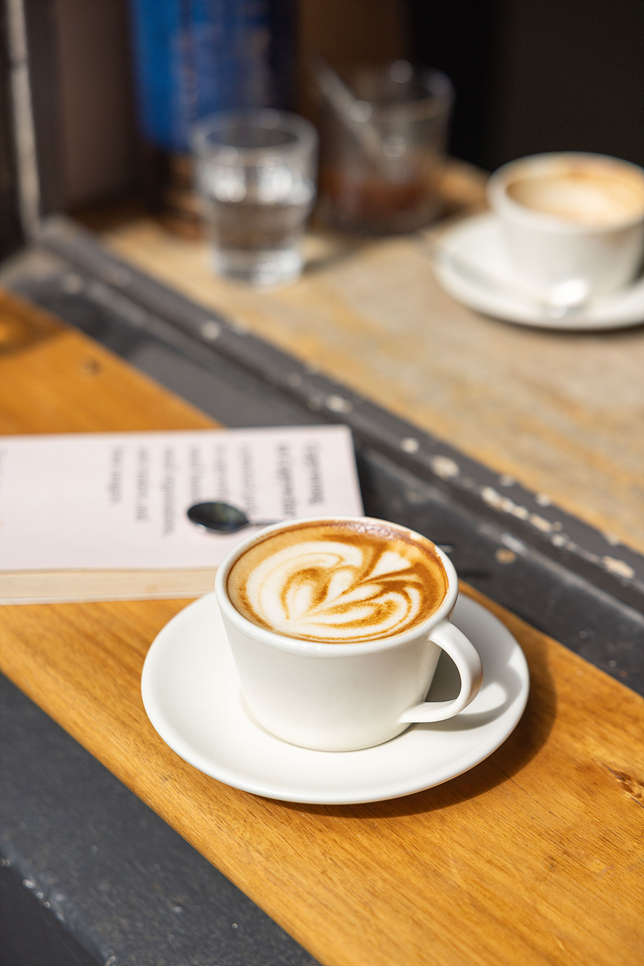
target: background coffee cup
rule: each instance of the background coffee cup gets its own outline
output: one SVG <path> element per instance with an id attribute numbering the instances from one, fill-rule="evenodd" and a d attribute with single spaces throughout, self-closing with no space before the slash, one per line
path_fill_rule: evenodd
<path id="1" fill-rule="evenodd" d="M 270 527 L 236 545 L 217 572 L 215 591 L 239 676 L 245 708 L 252 718 L 270 733 L 293 744 L 317 750 L 336 751 L 355 750 L 384 742 L 406 730 L 411 723 L 440 721 L 458 714 L 474 699 L 482 684 L 481 661 L 472 643 L 449 621 L 458 593 L 458 577 L 449 559 L 435 547 L 447 577 L 447 589 L 440 605 L 428 619 L 402 634 L 352 643 L 323 643 L 293 638 L 259 627 L 242 616 L 233 606 L 226 586 L 232 565 L 249 547 L 271 534 L 309 521 L 291 521 Z M 442 702 L 424 702 L 443 648 L 457 665 L 461 680 L 461 691 L 455 700 Z M 382 526 L 383 521 L 339 516 L 336 520 L 349 520 Z M 426 540 L 403 527 L 386 524 L 399 532 Z"/>
<path id="2" fill-rule="evenodd" d="M 536 155 L 512 161 L 496 171 L 488 182 L 488 200 L 499 218 L 506 240 L 509 259 L 520 280 L 547 297 L 559 286 L 573 282 L 579 300 L 607 293 L 631 282 L 641 265 L 644 243 L 644 170 L 628 162 L 596 154 L 570 152 Z"/>

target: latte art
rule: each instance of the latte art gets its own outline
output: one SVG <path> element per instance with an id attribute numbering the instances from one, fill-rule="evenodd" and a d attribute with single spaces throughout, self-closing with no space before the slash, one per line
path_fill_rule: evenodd
<path id="1" fill-rule="evenodd" d="M 603 228 L 626 223 L 644 214 L 644 187 L 641 176 L 636 176 L 627 169 L 616 174 L 612 171 L 611 166 L 601 162 L 590 164 L 586 162 L 561 168 L 550 173 L 535 174 L 519 178 L 507 185 L 507 194 L 520 204 L 538 212 L 570 222 L 592 227 Z"/>
<path id="2" fill-rule="evenodd" d="M 447 587 L 446 575 L 431 543 L 391 527 L 361 526 L 324 521 L 294 527 L 267 537 L 249 548 L 235 563 L 228 578 L 228 591 L 235 608 L 247 619 L 260 626 L 292 637 L 321 642 L 350 643 L 401 634 L 427 619 L 444 599 Z"/>

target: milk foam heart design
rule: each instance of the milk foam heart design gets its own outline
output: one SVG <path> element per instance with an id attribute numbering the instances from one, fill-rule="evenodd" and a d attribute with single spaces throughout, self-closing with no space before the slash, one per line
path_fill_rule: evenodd
<path id="1" fill-rule="evenodd" d="M 383 633 L 400 633 L 418 618 L 423 608 L 422 577 L 409 561 L 394 551 L 360 548 L 334 541 L 301 544 L 298 548 L 287 548 L 270 557 L 253 573 L 247 584 L 247 592 L 254 611 L 264 624 L 282 633 L 319 639 L 359 640 L 364 634 L 365 623 L 370 627 L 370 637 L 376 630 Z"/>

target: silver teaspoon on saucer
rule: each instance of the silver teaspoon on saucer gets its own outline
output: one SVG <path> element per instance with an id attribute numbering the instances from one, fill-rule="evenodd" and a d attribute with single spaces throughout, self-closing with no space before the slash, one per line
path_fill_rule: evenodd
<path id="1" fill-rule="evenodd" d="M 278 521 L 274 520 L 266 521 L 251 521 L 243 510 L 227 503 L 218 501 L 210 501 L 193 505 L 187 511 L 187 515 L 191 522 L 200 527 L 210 531 L 222 533 L 234 533 L 248 526 L 267 526 Z"/>

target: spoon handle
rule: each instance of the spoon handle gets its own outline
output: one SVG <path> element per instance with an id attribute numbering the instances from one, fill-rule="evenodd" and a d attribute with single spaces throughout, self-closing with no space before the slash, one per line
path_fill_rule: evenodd
<path id="1" fill-rule="evenodd" d="M 545 297 L 543 293 L 519 282 L 502 278 L 479 267 L 439 242 L 431 242 L 430 258 L 436 266 L 446 265 L 466 280 L 500 294 L 510 294 L 518 298 L 526 299 L 543 312 L 545 316 L 553 318 L 562 318 L 575 312 L 585 309 L 588 303 L 588 292 L 578 284 L 578 280 L 574 279 L 555 287 L 552 291 L 550 297 Z"/>

